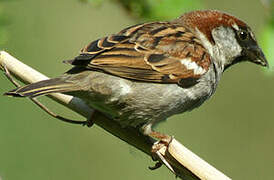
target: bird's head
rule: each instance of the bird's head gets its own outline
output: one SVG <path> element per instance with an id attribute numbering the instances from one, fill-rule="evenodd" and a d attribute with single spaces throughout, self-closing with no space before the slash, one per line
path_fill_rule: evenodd
<path id="1" fill-rule="evenodd" d="M 268 66 L 268 63 L 262 51 L 257 42 L 254 34 L 249 26 L 244 22 L 233 16 L 219 11 L 213 10 L 207 10 L 205 11 L 195 11 L 184 14 L 180 17 L 177 21 L 181 22 L 186 25 L 194 32 L 199 36 L 207 50 L 208 50 L 214 61 L 217 61 L 223 69 L 226 69 L 232 65 L 240 62 L 247 61 L 263 66 Z"/>

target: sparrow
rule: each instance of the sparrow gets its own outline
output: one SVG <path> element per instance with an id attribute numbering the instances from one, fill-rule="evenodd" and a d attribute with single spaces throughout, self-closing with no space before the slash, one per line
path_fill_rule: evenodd
<path id="1" fill-rule="evenodd" d="M 199 106 L 213 95 L 224 71 L 235 64 L 248 61 L 263 66 L 269 65 L 250 27 L 243 21 L 226 13 L 214 10 L 205 10 L 201 11 L 194 11 L 186 13 L 173 21 L 151 22 L 135 25 L 122 30 L 118 33 L 101 38 L 92 42 L 81 50 L 80 54 L 72 60 L 64 61 L 74 66 L 61 76 L 20 87 L 5 93 L 5 95 L 20 97 L 34 97 L 51 93 L 63 93 L 80 98 L 92 108 L 103 113 L 119 123 L 124 127 L 135 127 L 147 136 L 162 138 L 162 134 L 153 130 L 155 125 L 173 115 L 190 111 Z"/>

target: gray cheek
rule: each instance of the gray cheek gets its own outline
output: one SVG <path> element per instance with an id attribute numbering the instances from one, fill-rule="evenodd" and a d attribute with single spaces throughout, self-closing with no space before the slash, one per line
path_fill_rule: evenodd
<path id="1" fill-rule="evenodd" d="M 230 28 L 226 27 L 220 27 L 213 30 L 212 35 L 217 47 L 218 51 L 218 55 L 222 57 L 219 58 L 223 59 L 225 65 L 226 64 L 231 63 L 233 60 L 241 54 L 242 49 L 239 44 L 235 36 L 235 32 Z"/>

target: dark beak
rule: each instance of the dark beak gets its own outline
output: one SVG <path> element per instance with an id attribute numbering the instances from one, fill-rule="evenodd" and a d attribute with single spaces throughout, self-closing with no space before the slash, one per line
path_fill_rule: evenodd
<path id="1" fill-rule="evenodd" d="M 257 46 L 252 46 L 254 47 L 248 48 L 246 51 L 246 55 L 245 53 L 246 57 L 250 60 L 249 61 L 254 63 L 265 67 L 269 67 L 269 65 L 264 54 L 261 49 Z"/>

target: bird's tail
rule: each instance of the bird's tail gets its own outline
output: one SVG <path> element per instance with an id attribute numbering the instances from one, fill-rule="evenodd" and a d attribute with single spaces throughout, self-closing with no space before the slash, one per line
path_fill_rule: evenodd
<path id="1" fill-rule="evenodd" d="M 15 89 L 5 93 L 4 95 L 12 96 L 17 97 L 34 97 L 47 94 L 61 92 L 68 92 L 75 91 L 79 90 L 79 88 L 76 84 L 71 82 L 67 82 L 62 78 L 55 78 L 53 79 L 45 80 L 35 83 L 34 83 L 21 87 Z"/>

